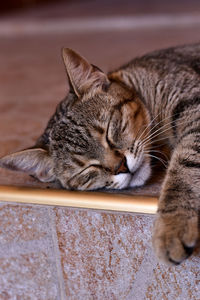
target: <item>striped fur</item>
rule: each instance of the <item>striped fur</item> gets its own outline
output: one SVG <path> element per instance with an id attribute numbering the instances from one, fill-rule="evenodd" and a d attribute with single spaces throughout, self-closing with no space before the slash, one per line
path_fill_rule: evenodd
<path id="1" fill-rule="evenodd" d="M 153 243 L 157 256 L 164 262 L 178 264 L 189 256 L 197 242 L 198 236 L 198 215 L 200 199 L 200 44 L 196 44 L 157 51 L 135 59 L 117 70 L 106 75 L 98 68 L 90 64 L 83 58 L 70 49 L 64 49 L 63 56 L 70 85 L 70 90 L 67 96 L 58 106 L 55 113 L 50 120 L 44 133 L 33 148 L 24 152 L 24 157 L 22 152 L 6 156 L 0 160 L 1 166 L 24 171 L 29 173 L 44 181 L 58 180 L 64 188 L 81 190 L 105 188 L 118 189 L 143 185 L 151 174 L 151 158 L 156 152 L 156 144 L 165 143 L 171 151 L 171 156 L 160 196 L 158 211 L 153 234 Z"/>

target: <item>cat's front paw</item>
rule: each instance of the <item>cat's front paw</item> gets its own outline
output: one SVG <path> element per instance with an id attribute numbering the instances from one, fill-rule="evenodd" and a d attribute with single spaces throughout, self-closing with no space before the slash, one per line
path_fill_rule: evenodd
<path id="1" fill-rule="evenodd" d="M 158 215 L 154 225 L 153 240 L 153 246 L 156 254 L 159 260 L 168 264 L 173 264 L 177 265 L 187 258 L 191 255 L 196 244 L 198 239 L 198 216 L 195 214 L 188 216 L 187 213 L 183 214 L 173 214 L 173 217 L 170 213 L 162 215 Z"/>

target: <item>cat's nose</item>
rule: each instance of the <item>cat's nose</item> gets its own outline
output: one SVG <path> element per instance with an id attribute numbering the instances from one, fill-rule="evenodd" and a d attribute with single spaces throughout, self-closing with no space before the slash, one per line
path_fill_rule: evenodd
<path id="1" fill-rule="evenodd" d="M 121 173 L 128 173 L 130 172 L 128 167 L 126 157 L 124 156 L 122 160 L 121 160 L 119 164 L 115 169 L 114 174 L 117 175 Z"/>

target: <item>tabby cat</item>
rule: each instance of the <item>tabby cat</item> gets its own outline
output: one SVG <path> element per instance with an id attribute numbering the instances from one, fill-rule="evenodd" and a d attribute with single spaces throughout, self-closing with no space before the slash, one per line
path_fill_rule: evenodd
<path id="1" fill-rule="evenodd" d="M 153 244 L 158 258 L 170 264 L 179 264 L 191 254 L 198 240 L 198 214 L 200 199 L 200 43 L 157 51 L 135 59 L 117 70 L 107 75 L 72 50 L 67 48 L 63 49 L 63 57 L 71 89 L 66 97 L 58 106 L 55 113 L 50 120 L 44 132 L 34 147 L 5 157 L 0 160 L 0 165 L 9 169 L 25 171 L 44 182 L 48 182 L 58 180 L 64 188 L 78 190 L 92 190 L 101 188 L 112 189 L 120 189 L 139 186 L 143 185 L 151 175 L 151 153 L 156 152 L 155 142 L 168 144 L 171 150 L 171 157 L 163 184 L 153 234 Z"/>

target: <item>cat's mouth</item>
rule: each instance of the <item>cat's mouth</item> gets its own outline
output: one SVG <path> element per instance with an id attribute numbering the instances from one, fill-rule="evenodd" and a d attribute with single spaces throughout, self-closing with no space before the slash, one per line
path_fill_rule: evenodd
<path id="1" fill-rule="evenodd" d="M 145 168 L 146 164 L 144 159 L 141 159 L 137 168 L 138 169 L 134 168 L 134 171 L 131 172 L 130 169 L 126 172 L 123 172 L 113 176 L 113 178 L 110 185 L 105 188 L 107 189 L 116 190 L 120 190 L 129 188 L 135 186 L 143 185 L 146 180 L 146 176 L 143 173 L 145 172 Z"/>

